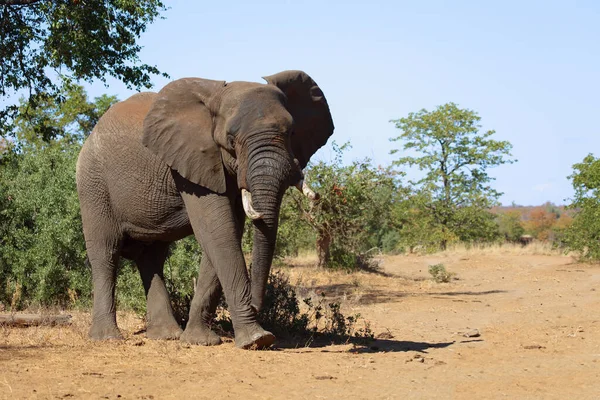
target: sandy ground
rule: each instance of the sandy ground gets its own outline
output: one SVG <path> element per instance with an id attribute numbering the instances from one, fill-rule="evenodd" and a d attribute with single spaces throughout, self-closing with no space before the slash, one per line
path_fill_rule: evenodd
<path id="1" fill-rule="evenodd" d="M 129 315 L 120 315 L 120 324 L 128 338 L 123 343 L 93 343 L 86 339 L 90 315 L 75 313 L 73 325 L 65 327 L 0 328 L 0 398 L 60 398 L 159 399 L 203 398 L 262 399 L 286 398 L 319 399 L 434 399 L 600 399 L 600 266 L 576 264 L 570 257 L 555 255 L 521 255 L 508 252 L 462 252 L 428 256 L 393 256 L 382 259 L 383 274 L 348 274 L 320 272 L 311 267 L 301 266 L 287 270 L 294 282 L 300 282 L 305 290 L 313 290 L 342 300 L 344 314 L 359 313 L 370 321 L 373 331 L 382 338 L 366 346 L 347 344 L 337 345 L 283 346 L 267 351 L 241 351 L 230 342 L 212 348 L 187 346 L 175 341 L 152 341 L 137 333 L 140 322 Z M 447 284 L 431 282 L 427 266 L 441 262 L 459 278 Z M 480 336 L 466 337 L 462 334 L 477 329 Z"/>

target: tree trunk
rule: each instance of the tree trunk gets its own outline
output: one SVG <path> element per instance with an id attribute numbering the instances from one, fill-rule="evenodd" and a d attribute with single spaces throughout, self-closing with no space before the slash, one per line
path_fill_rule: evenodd
<path id="1" fill-rule="evenodd" d="M 328 231 L 324 230 L 319 230 L 316 245 L 317 245 L 318 263 L 318 268 L 323 268 L 329 263 L 330 259 L 330 255 L 331 237 Z"/>
<path id="2" fill-rule="evenodd" d="M 447 248 L 447 240 L 446 236 L 447 234 L 446 221 L 443 221 L 442 232 L 443 237 L 440 243 L 440 245 L 441 251 L 445 251 Z"/>

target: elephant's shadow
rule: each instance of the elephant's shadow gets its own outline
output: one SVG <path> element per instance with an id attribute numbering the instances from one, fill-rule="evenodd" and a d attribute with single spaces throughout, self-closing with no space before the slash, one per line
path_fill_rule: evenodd
<path id="1" fill-rule="evenodd" d="M 353 337 L 333 337 L 330 335 L 314 334 L 309 338 L 287 338 L 278 340 L 274 345 L 273 350 L 295 349 L 321 349 L 320 352 L 340 352 L 363 353 L 386 352 L 413 352 L 427 353 L 427 349 L 445 348 L 456 343 L 455 341 L 434 343 L 424 342 L 405 341 L 389 339 L 369 339 Z M 351 343 L 352 347 L 349 351 L 347 348 L 341 349 L 336 348 L 324 349 L 333 345 L 344 345 Z"/>

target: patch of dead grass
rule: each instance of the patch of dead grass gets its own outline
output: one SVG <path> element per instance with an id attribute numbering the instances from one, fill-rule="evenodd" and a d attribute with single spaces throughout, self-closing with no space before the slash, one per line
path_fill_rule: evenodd
<path id="1" fill-rule="evenodd" d="M 276 268 L 283 271 L 289 277 L 289 281 L 295 288 L 298 297 L 302 300 L 308 298 L 314 299 L 323 298 L 340 303 L 343 309 L 347 310 L 363 304 L 366 299 L 373 297 L 374 293 L 385 292 L 385 288 L 392 284 L 397 290 L 408 291 L 419 286 L 415 279 L 406 276 L 396 275 L 387 273 L 385 274 L 378 270 L 360 270 L 351 272 L 327 269 L 317 267 L 317 257 L 314 252 L 302 254 L 298 257 L 286 258 L 282 264 Z M 397 256 L 381 256 L 376 259 L 379 263 Z"/>
<path id="2" fill-rule="evenodd" d="M 459 255 L 468 255 L 472 256 L 483 255 L 536 255 L 559 256 L 569 257 L 569 254 L 565 254 L 561 250 L 554 248 L 551 243 L 538 241 L 535 241 L 525 246 L 519 244 L 507 243 L 503 243 L 466 245 L 461 243 L 450 246 L 447 250 L 436 254 Z"/>
<path id="3" fill-rule="evenodd" d="M 44 347 L 50 344 L 55 346 L 78 347 L 100 342 L 91 342 L 87 335 L 91 325 L 91 313 L 71 310 L 68 313 L 72 316 L 71 323 L 63 326 L 54 326 L 45 325 L 26 327 L 18 327 L 0 326 L 0 347 L 5 346 L 12 346 L 29 348 L 38 347 Z M 117 316 L 118 324 L 126 340 L 136 339 L 139 337 L 136 333 L 144 326 L 143 320 L 138 317 L 135 313 L 126 311 L 118 311 Z"/>

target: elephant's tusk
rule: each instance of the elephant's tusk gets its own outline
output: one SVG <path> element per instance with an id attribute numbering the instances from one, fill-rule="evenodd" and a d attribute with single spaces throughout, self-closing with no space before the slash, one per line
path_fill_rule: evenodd
<path id="1" fill-rule="evenodd" d="M 252 196 L 250 192 L 245 189 L 241 189 L 242 197 L 242 201 L 244 210 L 246 214 L 249 218 L 253 220 L 257 220 L 262 219 L 263 215 L 256 211 L 253 206 L 252 201 Z"/>
<path id="2" fill-rule="evenodd" d="M 304 179 L 301 179 L 295 186 L 298 190 L 302 192 L 306 197 L 313 201 L 318 200 L 319 200 L 320 196 L 319 194 L 314 192 L 308 185 Z"/>

